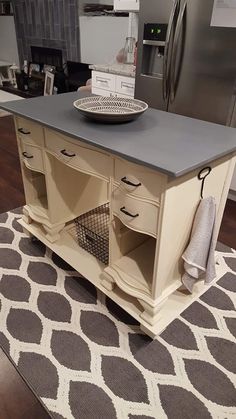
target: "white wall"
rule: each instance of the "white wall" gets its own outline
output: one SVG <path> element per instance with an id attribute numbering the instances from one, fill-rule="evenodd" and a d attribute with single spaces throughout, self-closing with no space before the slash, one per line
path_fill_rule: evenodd
<path id="1" fill-rule="evenodd" d="M 19 65 L 19 61 L 17 45 L 15 28 L 14 17 L 12 16 L 0 16 L 0 60 L 11 62 L 16 64 Z"/>
<path id="2" fill-rule="evenodd" d="M 81 50 L 81 61 L 85 63 L 96 64 L 107 64 L 113 62 L 119 50 L 124 47 L 125 41 L 128 31 L 128 17 L 100 16 L 80 16 L 80 28 Z"/>

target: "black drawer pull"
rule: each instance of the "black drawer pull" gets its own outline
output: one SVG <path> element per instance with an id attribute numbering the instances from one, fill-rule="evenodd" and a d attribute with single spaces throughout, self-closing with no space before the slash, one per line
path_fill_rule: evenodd
<path id="1" fill-rule="evenodd" d="M 19 128 L 18 131 L 19 132 L 25 135 L 28 135 L 32 133 L 29 131 L 24 130 L 24 128 Z"/>
<path id="2" fill-rule="evenodd" d="M 128 178 L 124 177 L 121 179 L 122 182 L 126 184 L 134 187 L 138 187 L 141 186 L 141 183 L 135 184 L 128 180 L 126 179 Z"/>
<path id="3" fill-rule="evenodd" d="M 135 218 L 139 216 L 139 214 L 136 214 L 134 215 L 130 213 L 126 210 L 125 211 L 125 207 L 121 207 L 123 208 L 120 208 L 120 211 L 124 213 L 124 214 L 129 216 L 133 218 Z"/>
<path id="4" fill-rule="evenodd" d="M 22 154 L 25 158 L 30 159 L 31 159 L 35 156 L 31 155 L 27 155 L 29 154 L 26 152 L 22 152 Z"/>
<path id="5" fill-rule="evenodd" d="M 70 154 L 67 152 L 66 151 L 64 148 L 62 151 L 61 149 L 61 153 L 66 156 L 69 157 L 74 157 L 77 155 L 75 154 Z"/>

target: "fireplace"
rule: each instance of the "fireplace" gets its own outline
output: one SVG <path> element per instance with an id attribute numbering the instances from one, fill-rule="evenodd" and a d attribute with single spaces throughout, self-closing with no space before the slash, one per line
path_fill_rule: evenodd
<path id="1" fill-rule="evenodd" d="M 61 70 L 63 67 L 63 65 L 62 50 L 51 48 L 41 47 L 35 46 L 31 46 L 31 54 L 32 62 L 35 63 L 40 64 L 40 66 L 43 66 L 44 64 L 53 66 L 57 68 L 57 70 Z"/>
<path id="2" fill-rule="evenodd" d="M 23 60 L 29 61 L 31 56 L 31 46 L 62 50 L 63 64 L 69 60 L 80 62 L 80 39 L 78 7 L 79 0 L 39 0 L 35 1 L 23 0 L 16 0 L 12 3 L 13 7 L 17 37 L 19 56 L 21 66 L 23 66 Z"/>

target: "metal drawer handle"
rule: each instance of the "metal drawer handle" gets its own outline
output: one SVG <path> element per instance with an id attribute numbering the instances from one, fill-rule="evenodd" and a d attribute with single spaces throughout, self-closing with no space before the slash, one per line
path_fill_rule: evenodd
<path id="1" fill-rule="evenodd" d="M 131 216 L 129 217 L 135 218 L 139 216 L 139 214 L 136 214 L 134 215 L 130 213 L 126 210 L 125 211 L 125 207 L 121 207 L 123 208 L 120 208 L 120 211 L 126 215 Z"/>
<path id="2" fill-rule="evenodd" d="M 35 156 L 31 155 L 27 155 L 29 154 L 26 152 L 22 152 L 22 154 L 25 158 L 30 159 L 31 159 Z"/>
<path id="3" fill-rule="evenodd" d="M 126 83 L 123 83 L 122 81 L 122 86 L 120 86 L 128 89 L 132 89 L 133 90 L 134 89 L 134 85 L 131 85 L 130 83 L 130 85 Z"/>
<path id="4" fill-rule="evenodd" d="M 24 128 L 19 128 L 18 131 L 19 132 L 25 135 L 28 135 L 32 133 L 29 131 L 25 131 Z"/>
<path id="5" fill-rule="evenodd" d="M 124 177 L 121 179 L 122 182 L 126 184 L 134 187 L 138 187 L 141 186 L 141 183 L 135 184 L 128 180 L 126 179 L 128 178 Z"/>
<path id="6" fill-rule="evenodd" d="M 74 157 L 77 155 L 75 154 L 71 154 L 69 153 L 64 149 L 60 151 L 62 154 L 68 157 Z"/>
<path id="7" fill-rule="evenodd" d="M 102 83 L 108 84 L 108 80 L 104 79 L 101 79 L 97 78 L 97 82 Z"/>

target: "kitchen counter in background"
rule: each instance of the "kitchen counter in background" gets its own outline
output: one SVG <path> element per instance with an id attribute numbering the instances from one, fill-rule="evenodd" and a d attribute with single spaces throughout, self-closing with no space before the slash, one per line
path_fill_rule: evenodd
<path id="1" fill-rule="evenodd" d="M 89 68 L 93 70 L 112 74 L 121 75 L 129 77 L 135 77 L 135 71 L 136 69 L 134 65 L 128 64 L 121 64 L 116 63 L 112 64 L 98 64 L 90 65 Z"/>
<path id="2" fill-rule="evenodd" d="M 97 95 L 104 96 L 132 98 L 134 97 L 135 85 L 135 66 L 126 64 L 121 64 L 116 63 L 109 65 L 91 65 L 89 69 L 92 69 L 92 93 Z"/>

